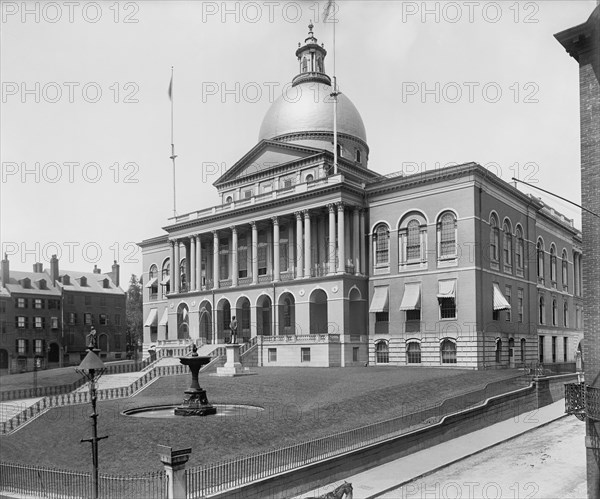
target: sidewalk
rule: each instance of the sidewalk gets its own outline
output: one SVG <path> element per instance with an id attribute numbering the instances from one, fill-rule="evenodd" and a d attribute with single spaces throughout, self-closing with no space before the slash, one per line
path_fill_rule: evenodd
<path id="1" fill-rule="evenodd" d="M 297 498 L 317 497 L 330 492 L 345 481 L 352 483 L 354 499 L 365 499 L 379 497 L 386 493 L 398 488 L 402 485 L 491 447 L 533 430 L 565 416 L 564 409 L 564 400 L 562 399 L 552 404 L 531 412 L 515 417 L 420 451 L 388 463 L 357 474 L 299 496 Z M 395 497 L 393 494 L 385 497 Z"/>

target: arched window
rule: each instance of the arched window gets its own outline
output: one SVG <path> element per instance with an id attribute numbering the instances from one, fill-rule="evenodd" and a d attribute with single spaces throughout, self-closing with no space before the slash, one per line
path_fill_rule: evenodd
<path id="1" fill-rule="evenodd" d="M 563 325 L 564 327 L 568 327 L 568 303 L 566 300 L 563 305 Z"/>
<path id="2" fill-rule="evenodd" d="M 497 217 L 493 214 L 490 218 L 490 258 L 491 262 L 497 263 L 499 260 L 499 233 L 498 222 Z"/>
<path id="3" fill-rule="evenodd" d="M 511 271 L 513 262 L 512 263 L 513 243 L 511 229 L 510 225 L 506 221 L 503 226 L 503 247 L 504 267 L 505 271 Z"/>
<path id="4" fill-rule="evenodd" d="M 556 287 L 557 275 L 557 260 L 556 249 L 554 245 L 552 245 L 550 251 L 550 277 L 553 287 Z"/>
<path id="5" fill-rule="evenodd" d="M 544 259 L 544 249 L 542 241 L 538 239 L 537 246 L 537 274 L 538 278 L 542 283 L 544 279 L 544 268 L 545 264 Z"/>
<path id="6" fill-rule="evenodd" d="M 343 150 L 342 145 L 338 143 L 337 146 L 337 153 L 338 157 L 342 157 Z"/>
<path id="7" fill-rule="evenodd" d="M 232 196 L 227 196 L 226 200 L 226 204 L 229 204 L 233 202 L 233 200 Z"/>
<path id="8" fill-rule="evenodd" d="M 539 314 L 538 320 L 539 318 L 539 324 L 542 325 L 545 323 L 545 301 L 543 296 L 540 296 L 539 299 L 538 316 Z"/>
<path id="9" fill-rule="evenodd" d="M 427 223 L 425 217 L 419 213 L 415 213 L 403 218 L 398 228 L 399 240 L 399 262 L 401 266 L 420 264 L 425 264 L 426 260 Z"/>
<path id="10" fill-rule="evenodd" d="M 356 151 L 356 160 L 359 164 L 361 161 L 361 152 L 358 148 Z"/>
<path id="11" fill-rule="evenodd" d="M 557 326 L 558 324 L 558 317 L 557 300 L 555 299 L 553 299 L 552 304 L 552 324 L 553 326 Z"/>
<path id="12" fill-rule="evenodd" d="M 415 341 L 412 341 L 407 344 L 406 354 L 407 358 L 407 364 L 421 364 L 421 346 L 419 342 Z"/>
<path id="13" fill-rule="evenodd" d="M 168 259 L 164 261 L 162 268 L 161 284 L 163 289 L 162 294 L 164 299 L 170 291 L 170 260 Z"/>
<path id="14" fill-rule="evenodd" d="M 456 258 L 456 218 L 454 214 L 450 212 L 442 214 L 438 222 L 438 252 L 439 258 Z"/>
<path id="15" fill-rule="evenodd" d="M 408 223 L 407 232 L 407 259 L 410 260 L 420 259 L 421 257 L 420 227 L 418 220 L 413 219 Z"/>
<path id="16" fill-rule="evenodd" d="M 187 285 L 186 264 L 186 260 L 184 257 L 180 262 L 179 270 L 180 278 L 180 291 L 184 293 L 187 289 Z"/>
<path id="17" fill-rule="evenodd" d="M 375 261 L 376 265 L 389 265 L 389 228 L 385 224 L 381 224 L 376 227 L 374 233 L 375 257 Z"/>
<path id="18" fill-rule="evenodd" d="M 495 358 L 495 363 L 500 363 L 501 361 L 502 346 L 502 342 L 501 338 L 496 338 Z"/>
<path id="19" fill-rule="evenodd" d="M 153 264 L 150 268 L 149 275 L 148 286 L 150 290 L 150 299 L 156 299 L 158 292 L 158 270 L 157 266 Z"/>
<path id="20" fill-rule="evenodd" d="M 457 362 L 456 356 L 457 352 L 456 346 L 455 342 L 449 339 L 444 339 L 440 345 L 441 358 L 443 364 L 456 364 Z"/>
<path id="21" fill-rule="evenodd" d="M 381 363 L 385 364 L 389 363 L 389 347 L 387 341 L 380 341 L 375 344 L 376 363 L 381 364 Z"/>
<path id="22" fill-rule="evenodd" d="M 523 362 L 525 361 L 525 357 L 526 341 L 523 337 L 520 341 L 520 346 L 521 362 Z"/>
<path id="23" fill-rule="evenodd" d="M 517 226 L 516 235 L 516 248 L 515 252 L 516 260 L 516 269 L 518 274 L 522 276 L 524 267 L 524 244 L 522 232 L 521 228 Z"/>
<path id="24" fill-rule="evenodd" d="M 562 281 L 563 289 L 564 291 L 568 291 L 568 258 L 566 250 L 563 250 L 562 255 Z"/>
<path id="25" fill-rule="evenodd" d="M 314 176 L 311 174 L 307 174 L 305 179 L 307 183 L 308 182 L 312 182 L 314 180 Z"/>

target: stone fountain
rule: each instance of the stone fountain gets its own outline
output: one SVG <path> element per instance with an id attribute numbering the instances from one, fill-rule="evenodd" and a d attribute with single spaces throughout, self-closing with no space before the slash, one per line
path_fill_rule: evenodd
<path id="1" fill-rule="evenodd" d="M 198 380 L 199 369 L 211 361 L 211 357 L 207 356 L 199 356 L 197 352 L 197 348 L 194 344 L 191 355 L 183 357 L 179 357 L 181 364 L 188 365 L 192 374 L 192 382 L 189 388 L 185 392 L 183 403 L 175 408 L 174 413 L 177 416 L 203 416 L 212 415 L 217 413 L 217 409 L 209 403 L 206 395 L 206 391 L 200 387 Z"/>

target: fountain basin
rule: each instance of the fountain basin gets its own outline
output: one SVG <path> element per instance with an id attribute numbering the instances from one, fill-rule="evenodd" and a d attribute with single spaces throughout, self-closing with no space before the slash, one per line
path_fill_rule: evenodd
<path id="1" fill-rule="evenodd" d="M 136 408 L 123 411 L 121 414 L 128 416 L 155 419 L 170 419 L 188 417 L 186 414 L 176 414 L 177 405 L 166 405 L 162 406 L 152 406 Z M 216 409 L 216 413 L 211 414 L 219 417 L 236 417 L 240 418 L 249 417 L 257 417 L 260 413 L 264 411 L 263 407 L 238 404 L 211 404 Z"/>

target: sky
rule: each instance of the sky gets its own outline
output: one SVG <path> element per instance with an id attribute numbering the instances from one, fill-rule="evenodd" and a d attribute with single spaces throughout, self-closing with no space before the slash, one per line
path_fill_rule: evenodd
<path id="1" fill-rule="evenodd" d="M 282 94 L 299 69 L 294 50 L 306 37 L 311 19 L 315 35 L 328 51 L 326 70 L 332 75 L 333 17 L 336 21 L 336 73 L 341 91 L 351 99 L 363 117 L 370 149 L 369 168 L 383 174 L 395 172 L 415 173 L 473 160 L 508 182 L 514 176 L 580 204 L 579 94 L 578 66 L 552 35 L 586 21 L 595 6 L 595 0 L 422 2 L 349 0 L 335 3 L 335 14 L 323 21 L 324 2 L 308 1 L 88 1 L 26 2 L 1 0 L 0 77 L 2 84 L 0 119 L 0 242 L 14 270 L 30 270 L 37 260 L 47 265 L 51 254 L 59 255 L 61 269 L 91 271 L 94 265 L 108 272 L 114 259 L 121 265 L 121 285 L 125 288 L 130 275 L 143 273 L 139 241 L 161 235 L 174 211 L 171 154 L 171 102 L 167 93 L 173 68 L 174 141 L 176 152 L 176 207 L 178 215 L 220 203 L 212 183 L 257 143 L 261 122 L 272 101 Z M 521 184 L 520 189 L 538 196 L 581 226 L 580 209 Z"/>

